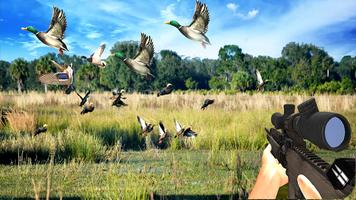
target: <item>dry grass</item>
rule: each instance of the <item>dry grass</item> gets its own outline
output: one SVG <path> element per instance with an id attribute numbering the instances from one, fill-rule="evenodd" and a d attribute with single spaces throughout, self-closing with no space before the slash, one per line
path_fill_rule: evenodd
<path id="1" fill-rule="evenodd" d="M 36 122 L 35 115 L 31 113 L 20 111 L 22 112 L 17 111 L 13 111 L 15 112 L 8 113 L 6 117 L 8 121 L 11 131 L 16 133 L 23 132 L 28 132 L 32 133 L 34 131 L 36 124 Z"/>
<path id="2" fill-rule="evenodd" d="M 130 94 L 126 94 L 128 104 L 130 110 L 136 110 L 142 108 L 149 108 L 153 109 L 158 108 L 175 108 L 173 109 L 188 108 L 198 111 L 204 99 L 209 98 L 215 99 L 214 108 L 223 110 L 224 111 L 240 111 L 263 110 L 280 110 L 284 104 L 289 103 L 299 104 L 312 97 L 305 95 L 287 95 L 280 93 L 256 93 L 254 94 L 240 93 L 234 95 L 218 94 L 210 94 L 184 93 L 180 94 L 176 93 L 169 95 L 157 98 L 156 95 L 147 95 L 135 93 Z M 76 106 L 79 102 L 78 97 L 73 93 L 70 95 L 66 95 L 61 92 L 50 92 L 46 94 L 42 94 L 35 92 L 30 92 L 25 94 L 19 95 L 15 93 L 0 93 L 0 104 L 12 104 L 16 107 L 21 108 L 28 108 L 34 106 L 58 106 L 62 105 L 67 107 Z M 336 112 L 355 110 L 356 108 L 356 95 L 342 95 L 325 94 L 315 96 L 317 102 L 320 110 L 331 111 L 338 111 Z M 111 107 L 112 100 L 109 99 L 111 94 L 106 92 L 104 93 L 93 93 L 91 100 L 96 104 L 97 108 L 106 108 Z"/>

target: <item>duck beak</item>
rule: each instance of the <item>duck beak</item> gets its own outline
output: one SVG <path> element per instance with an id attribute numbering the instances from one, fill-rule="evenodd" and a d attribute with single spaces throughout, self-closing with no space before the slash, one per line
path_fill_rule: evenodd
<path id="1" fill-rule="evenodd" d="M 167 22 L 163 22 L 166 24 L 170 24 L 170 21 L 165 21 Z"/>
<path id="2" fill-rule="evenodd" d="M 27 30 L 27 28 L 26 27 L 22 27 L 21 30 Z"/>

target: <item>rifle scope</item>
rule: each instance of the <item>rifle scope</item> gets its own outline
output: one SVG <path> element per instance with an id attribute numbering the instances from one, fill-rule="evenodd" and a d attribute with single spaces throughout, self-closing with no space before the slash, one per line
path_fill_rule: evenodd
<path id="1" fill-rule="evenodd" d="M 308 140 L 320 148 L 334 151 L 338 151 L 342 150 L 346 148 L 351 138 L 351 130 L 350 125 L 346 118 L 340 114 L 328 112 L 319 112 L 316 102 L 314 98 L 313 98 L 299 105 L 298 108 L 299 113 L 294 114 L 294 105 L 288 104 L 284 105 L 284 116 L 280 113 L 273 113 L 271 120 L 273 125 L 278 129 L 283 129 L 292 132 L 297 133 L 297 136 Z"/>

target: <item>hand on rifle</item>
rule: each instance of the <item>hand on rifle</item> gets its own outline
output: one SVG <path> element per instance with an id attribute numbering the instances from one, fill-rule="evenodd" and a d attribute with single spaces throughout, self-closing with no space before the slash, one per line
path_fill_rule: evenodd
<path id="1" fill-rule="evenodd" d="M 262 164 L 254 187 L 250 193 L 249 199 L 275 199 L 278 193 L 279 188 L 284 185 L 288 183 L 288 179 L 285 168 L 279 163 L 277 159 L 275 159 L 271 152 L 271 145 L 269 144 L 266 148 L 263 153 L 262 160 Z M 322 199 L 319 193 L 315 187 L 304 175 L 300 174 L 297 178 L 298 183 L 299 187 L 303 194 L 306 199 Z"/>

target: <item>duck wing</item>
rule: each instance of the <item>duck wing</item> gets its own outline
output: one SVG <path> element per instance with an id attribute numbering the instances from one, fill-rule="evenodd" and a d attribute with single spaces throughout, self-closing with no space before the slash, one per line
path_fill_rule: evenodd
<path id="1" fill-rule="evenodd" d="M 91 90 L 88 90 L 85 95 L 83 99 L 88 99 L 89 96 L 91 92 L 89 91 Z"/>
<path id="2" fill-rule="evenodd" d="M 83 97 L 76 91 L 74 91 L 80 99 L 81 100 L 83 100 Z"/>
<path id="3" fill-rule="evenodd" d="M 195 12 L 193 18 L 193 20 L 189 26 L 192 29 L 200 32 L 204 34 L 208 31 L 208 25 L 210 20 L 209 13 L 208 9 L 205 3 L 202 3 L 198 0 L 196 2 L 195 8 Z"/>
<path id="4" fill-rule="evenodd" d="M 182 129 L 182 127 L 176 119 L 175 122 L 175 127 L 177 132 L 180 132 Z"/>
<path id="5" fill-rule="evenodd" d="M 57 61 L 51 60 L 52 64 L 62 72 L 65 70 L 65 67 L 64 67 L 56 62 Z"/>
<path id="6" fill-rule="evenodd" d="M 91 56 L 93 60 L 93 62 L 99 62 L 101 61 L 101 57 L 105 49 L 106 45 L 104 44 L 102 44 Z"/>
<path id="7" fill-rule="evenodd" d="M 71 83 L 71 79 L 69 79 L 67 73 L 59 72 L 57 73 L 52 73 L 44 74 L 39 77 L 39 81 L 43 84 L 52 85 L 70 85 Z"/>
<path id="8" fill-rule="evenodd" d="M 154 47 L 153 42 L 150 36 L 145 35 L 147 34 L 141 33 L 141 41 L 138 53 L 136 55 L 134 58 L 134 60 L 138 62 L 143 63 L 148 66 L 150 65 L 154 54 Z"/>
<path id="9" fill-rule="evenodd" d="M 159 135 L 162 137 L 164 137 L 166 133 L 165 128 L 162 122 L 159 122 Z"/>
<path id="10" fill-rule="evenodd" d="M 63 40 L 65 31 L 67 26 L 66 17 L 63 11 L 56 7 L 53 7 L 53 10 L 52 17 L 48 30 L 45 32 L 49 35 L 59 39 Z"/>
<path id="11" fill-rule="evenodd" d="M 258 69 L 256 69 L 256 73 L 257 79 L 259 85 L 263 84 L 263 80 L 261 74 Z"/>
<path id="12" fill-rule="evenodd" d="M 146 123 L 141 117 L 137 116 L 137 118 L 142 130 L 146 130 L 147 128 L 147 124 Z"/>

